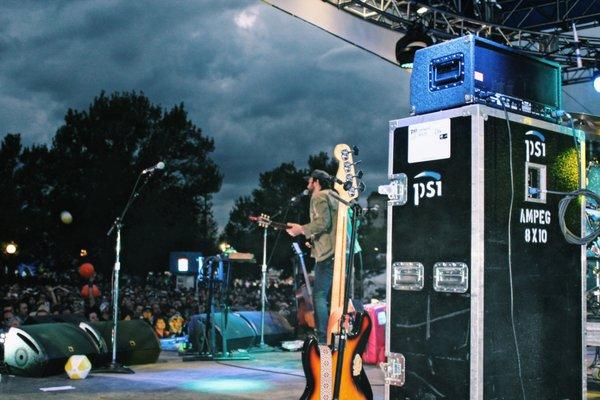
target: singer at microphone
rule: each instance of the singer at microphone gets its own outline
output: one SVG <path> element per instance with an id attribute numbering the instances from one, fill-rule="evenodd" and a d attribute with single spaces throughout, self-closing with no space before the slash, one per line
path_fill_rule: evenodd
<path id="1" fill-rule="evenodd" d="M 331 176 L 326 172 L 318 169 L 312 171 L 310 175 L 306 177 L 307 183 L 307 190 L 311 197 L 309 208 L 310 221 L 302 225 L 294 223 L 288 223 L 287 233 L 293 237 L 304 235 L 308 244 L 310 240 L 311 257 L 315 259 L 314 272 L 315 276 L 313 292 L 313 300 L 315 312 L 315 319 L 318 339 L 321 344 L 326 343 L 326 336 L 329 313 L 328 299 L 333 279 L 333 258 L 335 251 L 335 235 L 337 216 L 337 201 L 330 201 L 330 194 Z"/>
<path id="2" fill-rule="evenodd" d="M 147 168 L 142 171 L 142 175 L 150 173 L 152 173 L 156 170 L 161 170 L 165 168 L 165 163 L 161 161 L 155 165 L 151 167 Z"/>

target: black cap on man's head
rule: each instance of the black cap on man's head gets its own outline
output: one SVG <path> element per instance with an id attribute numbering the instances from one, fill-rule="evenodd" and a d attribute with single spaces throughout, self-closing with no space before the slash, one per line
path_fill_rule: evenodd
<path id="1" fill-rule="evenodd" d="M 305 176 L 304 179 L 307 180 L 310 178 L 318 179 L 321 184 L 326 183 L 330 181 L 331 177 L 328 173 L 324 171 L 319 169 L 314 169 L 309 176 Z"/>

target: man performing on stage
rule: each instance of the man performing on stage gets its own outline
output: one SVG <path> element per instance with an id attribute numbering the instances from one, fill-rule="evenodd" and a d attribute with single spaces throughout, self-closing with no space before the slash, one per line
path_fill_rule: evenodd
<path id="1" fill-rule="evenodd" d="M 315 269 L 315 279 L 313 291 L 313 302 L 315 310 L 315 322 L 319 343 L 326 343 L 326 336 L 329 314 L 329 294 L 331 289 L 333 276 L 333 261 L 335 241 L 335 233 L 337 214 L 337 201 L 329 197 L 330 176 L 324 171 L 316 169 L 307 177 L 308 181 L 307 188 L 311 196 L 310 203 L 310 223 L 303 225 L 289 223 L 287 233 L 294 237 L 298 235 L 304 235 L 310 243 L 311 255 L 316 260 Z"/>

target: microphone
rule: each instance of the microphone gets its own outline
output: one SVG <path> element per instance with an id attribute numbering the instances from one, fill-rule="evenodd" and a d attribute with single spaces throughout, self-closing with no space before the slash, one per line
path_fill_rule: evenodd
<path id="1" fill-rule="evenodd" d="M 293 205 L 297 204 L 301 199 L 309 194 L 309 193 L 308 189 L 306 189 L 298 195 L 295 196 L 290 199 L 290 204 Z"/>
<path id="2" fill-rule="evenodd" d="M 154 172 L 156 170 L 161 170 L 165 168 L 165 163 L 161 161 L 155 165 L 151 167 L 144 169 L 141 174 L 146 174 Z"/>

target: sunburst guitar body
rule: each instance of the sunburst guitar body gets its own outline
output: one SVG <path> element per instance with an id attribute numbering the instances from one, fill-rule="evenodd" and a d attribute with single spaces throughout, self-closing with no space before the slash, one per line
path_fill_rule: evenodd
<path id="1" fill-rule="evenodd" d="M 343 367 L 341 373 L 339 400 L 371 400 L 373 396 L 370 384 L 363 367 L 361 356 L 365 348 L 371 329 L 371 321 L 367 313 L 357 313 L 354 322 L 354 331 L 349 334 L 346 340 L 343 358 Z M 338 351 L 332 351 L 330 361 L 321 356 L 321 349 L 316 338 L 311 336 L 305 341 L 302 353 L 302 362 L 307 384 L 300 400 L 317 400 L 332 399 L 333 388 L 335 380 Z"/>

